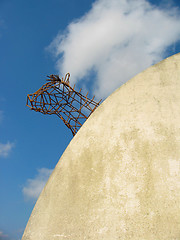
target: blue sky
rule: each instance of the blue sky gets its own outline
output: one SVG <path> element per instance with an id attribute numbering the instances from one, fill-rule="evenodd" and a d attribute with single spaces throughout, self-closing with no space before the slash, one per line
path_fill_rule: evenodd
<path id="1" fill-rule="evenodd" d="M 105 98 L 118 87 L 135 75 L 153 64 L 180 51 L 180 1 L 151 1 L 139 0 L 135 1 L 119 0 L 100 0 L 96 1 L 88 0 L 50 0 L 16 0 L 0 0 L 0 126 L 0 240 L 16 240 L 20 239 L 40 190 L 72 138 L 70 130 L 55 116 L 46 116 L 29 110 L 26 106 L 26 97 L 28 93 L 33 93 L 45 83 L 46 75 L 54 73 L 63 76 L 67 71 L 71 73 L 70 83 L 76 83 L 77 88 L 83 87 L 85 91 L 90 89 L 90 95 L 96 94 L 96 99 Z"/>

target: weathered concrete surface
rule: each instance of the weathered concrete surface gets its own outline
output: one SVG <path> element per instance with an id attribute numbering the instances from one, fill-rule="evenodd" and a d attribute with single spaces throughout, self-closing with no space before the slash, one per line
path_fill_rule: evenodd
<path id="1" fill-rule="evenodd" d="M 113 93 L 95 112 L 87 121 L 71 142 L 62 156 L 37 202 L 27 225 L 24 235 L 22 240 L 81 240 L 85 239 L 94 240 L 180 240 L 180 234 L 180 53 L 167 59 L 139 74 Z"/>

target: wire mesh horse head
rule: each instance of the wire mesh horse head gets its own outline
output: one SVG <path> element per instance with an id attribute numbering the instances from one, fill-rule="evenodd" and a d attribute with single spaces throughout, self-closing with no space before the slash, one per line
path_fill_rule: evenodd
<path id="1" fill-rule="evenodd" d="M 53 75 L 48 76 L 47 83 L 45 84 L 33 94 L 27 94 L 27 106 L 32 110 L 46 114 L 56 114 L 64 123 L 71 131 L 74 136 L 79 129 L 91 114 L 99 105 L 101 100 L 98 102 L 94 101 L 94 97 L 91 99 L 87 97 L 88 93 L 85 96 L 81 94 L 81 90 L 78 92 L 74 90 L 75 86 L 72 88 L 69 83 L 70 74 L 68 72 L 64 78 L 60 79 L 58 75 Z"/>

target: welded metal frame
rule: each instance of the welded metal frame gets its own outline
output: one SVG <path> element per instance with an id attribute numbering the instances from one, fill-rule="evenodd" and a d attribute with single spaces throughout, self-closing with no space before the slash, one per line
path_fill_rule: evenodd
<path id="1" fill-rule="evenodd" d="M 84 96 L 81 92 L 82 88 L 78 93 L 74 88 L 76 87 L 71 87 L 69 83 L 70 74 L 68 72 L 64 78 L 60 79 L 58 75 L 52 75 L 48 76 L 47 83 L 45 84 L 38 90 L 35 93 L 27 95 L 27 106 L 32 110 L 46 114 L 56 114 L 64 123 L 71 131 L 74 136 L 79 129 L 96 108 L 98 107 L 101 101 L 97 102 L 94 99 L 94 97 L 91 99 L 87 97 L 89 92 Z"/>

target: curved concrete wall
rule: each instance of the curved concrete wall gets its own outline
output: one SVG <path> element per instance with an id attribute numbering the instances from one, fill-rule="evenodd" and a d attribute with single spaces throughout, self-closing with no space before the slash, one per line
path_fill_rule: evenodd
<path id="1" fill-rule="evenodd" d="M 27 240 L 61 240 L 65 239 L 70 240 L 119 240 L 180 240 L 180 234 L 180 54 L 177 54 L 153 66 L 136 76 L 114 92 L 91 116 L 73 139 L 63 154 L 40 196 L 31 215 L 22 239 Z"/>

